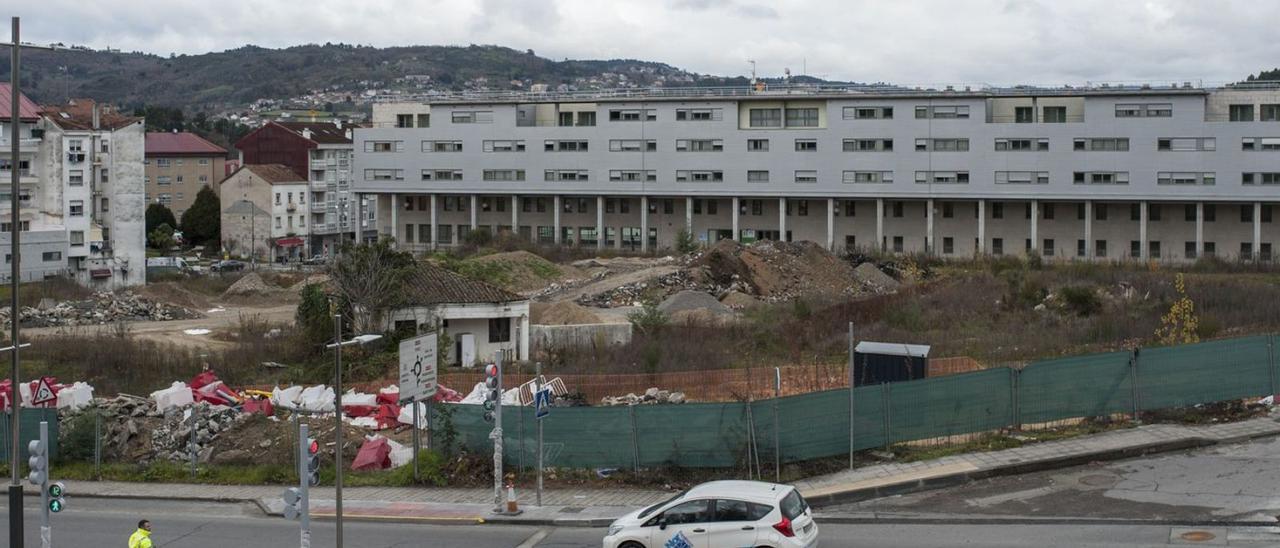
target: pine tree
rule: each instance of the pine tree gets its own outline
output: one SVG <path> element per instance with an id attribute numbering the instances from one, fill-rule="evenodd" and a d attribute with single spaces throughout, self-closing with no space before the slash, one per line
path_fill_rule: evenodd
<path id="1" fill-rule="evenodd" d="M 149 204 L 145 211 L 145 233 L 150 234 L 158 227 L 164 223 L 172 227 L 179 225 L 172 211 L 163 204 L 157 202 Z"/>

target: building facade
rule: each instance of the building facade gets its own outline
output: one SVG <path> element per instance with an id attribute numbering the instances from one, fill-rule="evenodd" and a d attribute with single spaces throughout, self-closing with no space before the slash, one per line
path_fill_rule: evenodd
<path id="1" fill-rule="evenodd" d="M 74 99 L 63 105 L 37 106 L 26 97 L 20 97 L 21 123 L 16 132 L 5 123 L 0 129 L 7 148 L 9 138 L 19 138 L 20 202 L 19 221 L 22 233 L 20 271 L 22 281 L 34 281 L 53 276 L 67 276 L 88 287 L 105 290 L 145 283 L 145 254 L 143 169 L 144 127 L 141 119 L 119 114 L 114 108 L 86 99 Z M 0 155 L 0 174 L 6 178 L 0 198 L 8 205 L 11 195 L 7 179 L 13 166 L 6 148 Z M 10 246 L 11 210 L 6 206 L 0 209 L 0 246 Z M 0 84 L 0 103 L 9 108 L 10 87 Z M 0 281 L 10 281 L 9 268 L 0 273 Z M 6 253 L 7 264 L 12 254 Z"/>
<path id="2" fill-rule="evenodd" d="M 309 245 L 316 253 L 329 255 L 339 241 L 356 239 L 356 218 L 362 216 L 366 219 L 360 223 L 365 237 L 377 237 L 373 220 L 375 208 L 357 203 L 351 188 L 352 174 L 352 126 L 325 122 L 269 122 L 239 140 L 235 145 L 239 152 L 241 164 L 283 164 L 308 181 L 311 187 L 310 206 L 311 216 L 308 221 L 312 236 Z"/>
<path id="3" fill-rule="evenodd" d="M 190 132 L 146 132 L 145 178 L 147 203 L 161 203 L 173 211 L 176 219 L 180 221 L 183 213 L 192 205 L 199 190 L 207 185 L 217 191 L 218 184 L 225 176 L 226 150 Z"/>
<path id="4" fill-rule="evenodd" d="M 897 88 L 668 89 L 649 92 L 515 95 L 501 99 L 439 98 L 430 103 L 375 109 L 374 127 L 355 130 L 355 189 L 378 197 L 378 230 L 416 251 L 457 244 L 472 230 L 512 231 L 538 242 L 641 249 L 670 247 L 683 229 L 704 243 L 726 238 L 809 240 L 834 248 L 863 248 L 958 257 L 1034 253 L 1050 258 L 1187 260 L 1210 254 L 1230 258 L 1269 258 L 1280 233 L 1271 214 L 1280 197 L 1280 88 L 1273 82 L 1212 89 L 1191 86 L 916 90 Z"/>
<path id="5" fill-rule="evenodd" d="M 258 261 L 286 262 L 300 260 L 308 256 L 310 235 L 309 210 L 309 182 L 282 164 L 250 165 L 243 166 L 221 182 L 221 240 L 225 252 L 231 256 Z"/>

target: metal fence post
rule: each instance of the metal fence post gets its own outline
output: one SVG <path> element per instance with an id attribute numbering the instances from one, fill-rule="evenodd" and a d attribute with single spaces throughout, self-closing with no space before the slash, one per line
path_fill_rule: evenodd
<path id="1" fill-rule="evenodd" d="M 633 464 L 633 470 L 637 475 L 639 472 L 640 464 L 638 438 L 636 414 L 636 404 L 628 406 L 630 418 Z"/>
<path id="2" fill-rule="evenodd" d="M 95 479 L 101 481 L 101 453 L 102 447 L 101 424 L 101 409 L 95 409 L 94 442 L 94 471 Z"/>
<path id="3" fill-rule="evenodd" d="M 1270 385 L 1269 386 L 1269 393 L 1273 398 L 1277 392 L 1277 375 L 1275 367 L 1274 352 L 1274 335 L 1269 335 L 1267 339 L 1268 368 Z"/>
<path id="4" fill-rule="evenodd" d="M 775 396 L 773 402 L 773 417 L 775 464 L 775 482 L 780 483 L 780 465 L 781 461 L 780 452 L 779 421 L 779 415 L 778 404 L 780 397 L 780 387 L 781 381 L 780 368 L 775 367 Z"/>
<path id="5" fill-rule="evenodd" d="M 1021 369 L 1011 367 L 1011 383 L 1012 423 L 1015 431 L 1021 431 L 1022 427 L 1020 403 L 1020 381 Z"/>
<path id="6" fill-rule="evenodd" d="M 1131 353 L 1130 364 L 1132 391 L 1132 396 L 1133 420 L 1136 422 L 1140 421 L 1140 412 L 1141 410 L 1138 365 L 1140 348 L 1134 348 Z"/>
<path id="7" fill-rule="evenodd" d="M 849 415 L 849 467 L 852 471 L 854 467 L 855 411 L 854 392 L 855 370 L 853 321 L 848 323 L 848 393 Z"/>
<path id="8" fill-rule="evenodd" d="M 882 399 L 882 415 L 883 427 L 885 450 L 888 451 L 891 446 L 891 407 L 890 403 L 891 393 L 890 384 L 886 382 L 881 383 Z"/>

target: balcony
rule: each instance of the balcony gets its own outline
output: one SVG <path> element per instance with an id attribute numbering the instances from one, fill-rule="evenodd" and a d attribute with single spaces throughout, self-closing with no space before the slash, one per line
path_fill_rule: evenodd
<path id="1" fill-rule="evenodd" d="M 332 169 L 336 167 L 336 162 L 329 162 L 323 159 L 310 159 L 310 169 L 315 170 L 321 170 Z"/>
<path id="2" fill-rule="evenodd" d="M 292 202 L 288 202 L 286 206 L 286 211 L 291 213 L 296 211 L 298 207 L 296 203 Z"/>
<path id="3" fill-rule="evenodd" d="M 37 138 L 19 138 L 18 142 L 20 153 L 33 153 L 37 152 L 41 139 Z M 10 138 L 0 138 L 0 154 L 6 154 L 10 151 L 11 143 Z"/>

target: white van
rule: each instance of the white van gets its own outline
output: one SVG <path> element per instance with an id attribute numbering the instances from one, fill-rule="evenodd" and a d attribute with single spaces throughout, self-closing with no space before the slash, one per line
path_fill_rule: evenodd
<path id="1" fill-rule="evenodd" d="M 751 481 L 716 481 L 699 485 L 668 500 L 623 516 L 611 525 L 603 542 L 603 548 L 708 548 L 731 547 L 814 548 L 818 547 L 818 529 L 808 504 L 793 486 Z"/>

